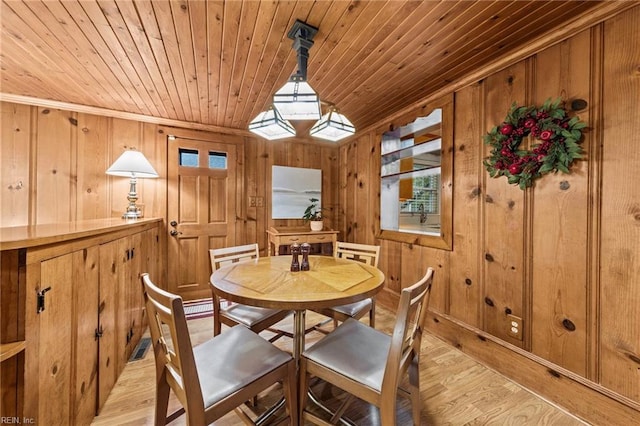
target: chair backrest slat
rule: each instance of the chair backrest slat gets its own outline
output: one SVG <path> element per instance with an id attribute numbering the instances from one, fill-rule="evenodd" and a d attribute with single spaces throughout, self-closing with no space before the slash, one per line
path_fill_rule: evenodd
<path id="1" fill-rule="evenodd" d="M 337 242 L 334 246 L 334 257 L 354 260 L 366 263 L 377 268 L 379 259 L 380 246 L 355 243 L 341 242 Z"/>
<path id="2" fill-rule="evenodd" d="M 257 243 L 244 245 L 210 250 L 209 251 L 212 271 L 216 271 L 222 267 L 239 262 L 244 262 L 254 260 L 259 258 L 259 249 Z"/>
<path id="3" fill-rule="evenodd" d="M 196 404 L 204 410 L 204 405 L 192 347 L 181 297 L 169 293 L 157 287 L 145 272 L 142 277 L 146 307 L 155 356 L 157 381 L 161 376 L 165 376 L 168 382 L 172 383 L 174 392 L 184 406 Z M 168 335 L 164 334 L 168 329 Z"/>
<path id="4" fill-rule="evenodd" d="M 419 357 L 420 348 L 422 335 L 427 315 L 427 308 L 432 285 L 434 272 L 432 268 L 428 268 L 426 274 L 415 284 L 402 290 L 396 317 L 396 323 L 393 333 L 382 386 L 383 393 L 387 390 L 394 392 L 398 385 L 401 378 L 414 358 Z"/>

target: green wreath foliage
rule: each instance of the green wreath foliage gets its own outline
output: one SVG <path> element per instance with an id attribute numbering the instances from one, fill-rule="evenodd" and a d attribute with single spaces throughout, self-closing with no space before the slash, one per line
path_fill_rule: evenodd
<path id="1" fill-rule="evenodd" d="M 560 171 L 568 174 L 570 166 L 574 160 L 582 158 L 583 151 L 579 144 L 586 124 L 575 117 L 570 118 L 562 105 L 561 98 L 554 101 L 547 99 L 541 107 L 531 106 L 518 106 L 514 101 L 503 123 L 492 128 L 484 137 L 484 143 L 492 147 L 490 154 L 483 162 L 491 177 L 507 176 L 509 184 L 517 185 L 523 190 L 533 184 L 534 180 L 547 173 Z M 540 143 L 534 143 L 530 150 L 520 149 L 523 138 L 530 135 Z"/>

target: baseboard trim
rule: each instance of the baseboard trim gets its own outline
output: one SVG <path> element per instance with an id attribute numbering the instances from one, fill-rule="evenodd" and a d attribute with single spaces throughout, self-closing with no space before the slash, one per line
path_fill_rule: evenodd
<path id="1" fill-rule="evenodd" d="M 427 330 L 460 350 L 549 401 L 561 407 L 584 421 L 595 424 L 634 424 L 640 416 L 640 403 L 625 397 L 546 360 L 448 316 L 430 311 Z"/>

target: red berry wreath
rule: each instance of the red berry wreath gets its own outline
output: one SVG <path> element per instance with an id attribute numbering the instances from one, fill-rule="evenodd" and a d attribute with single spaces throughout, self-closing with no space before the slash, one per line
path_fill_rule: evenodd
<path id="1" fill-rule="evenodd" d="M 492 146 L 491 155 L 485 158 L 484 164 L 491 177 L 507 176 L 509 184 L 516 184 L 523 190 L 533 184 L 533 180 L 547 173 L 561 171 L 568 174 L 571 162 L 582 157 L 582 150 L 579 144 L 586 124 L 575 117 L 569 118 L 559 99 L 552 103 L 549 98 L 540 109 L 534 106 L 518 107 L 514 102 L 503 123 L 493 128 L 484 137 L 484 143 Z M 533 145 L 531 150 L 519 149 L 523 138 L 530 135 L 542 142 Z"/>

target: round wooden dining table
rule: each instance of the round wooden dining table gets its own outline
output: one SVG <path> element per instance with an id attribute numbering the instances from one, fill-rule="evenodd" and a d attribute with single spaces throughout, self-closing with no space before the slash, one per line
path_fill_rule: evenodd
<path id="1" fill-rule="evenodd" d="M 209 279 L 214 291 L 219 297 L 235 302 L 254 306 L 294 311 L 293 354 L 297 362 L 304 349 L 305 327 L 305 309 L 322 308 L 341 305 L 359 301 L 376 294 L 383 286 L 385 276 L 378 268 L 359 262 L 326 256 L 309 256 L 310 270 L 291 272 L 291 256 L 272 256 L 235 264 L 216 270 Z"/>

